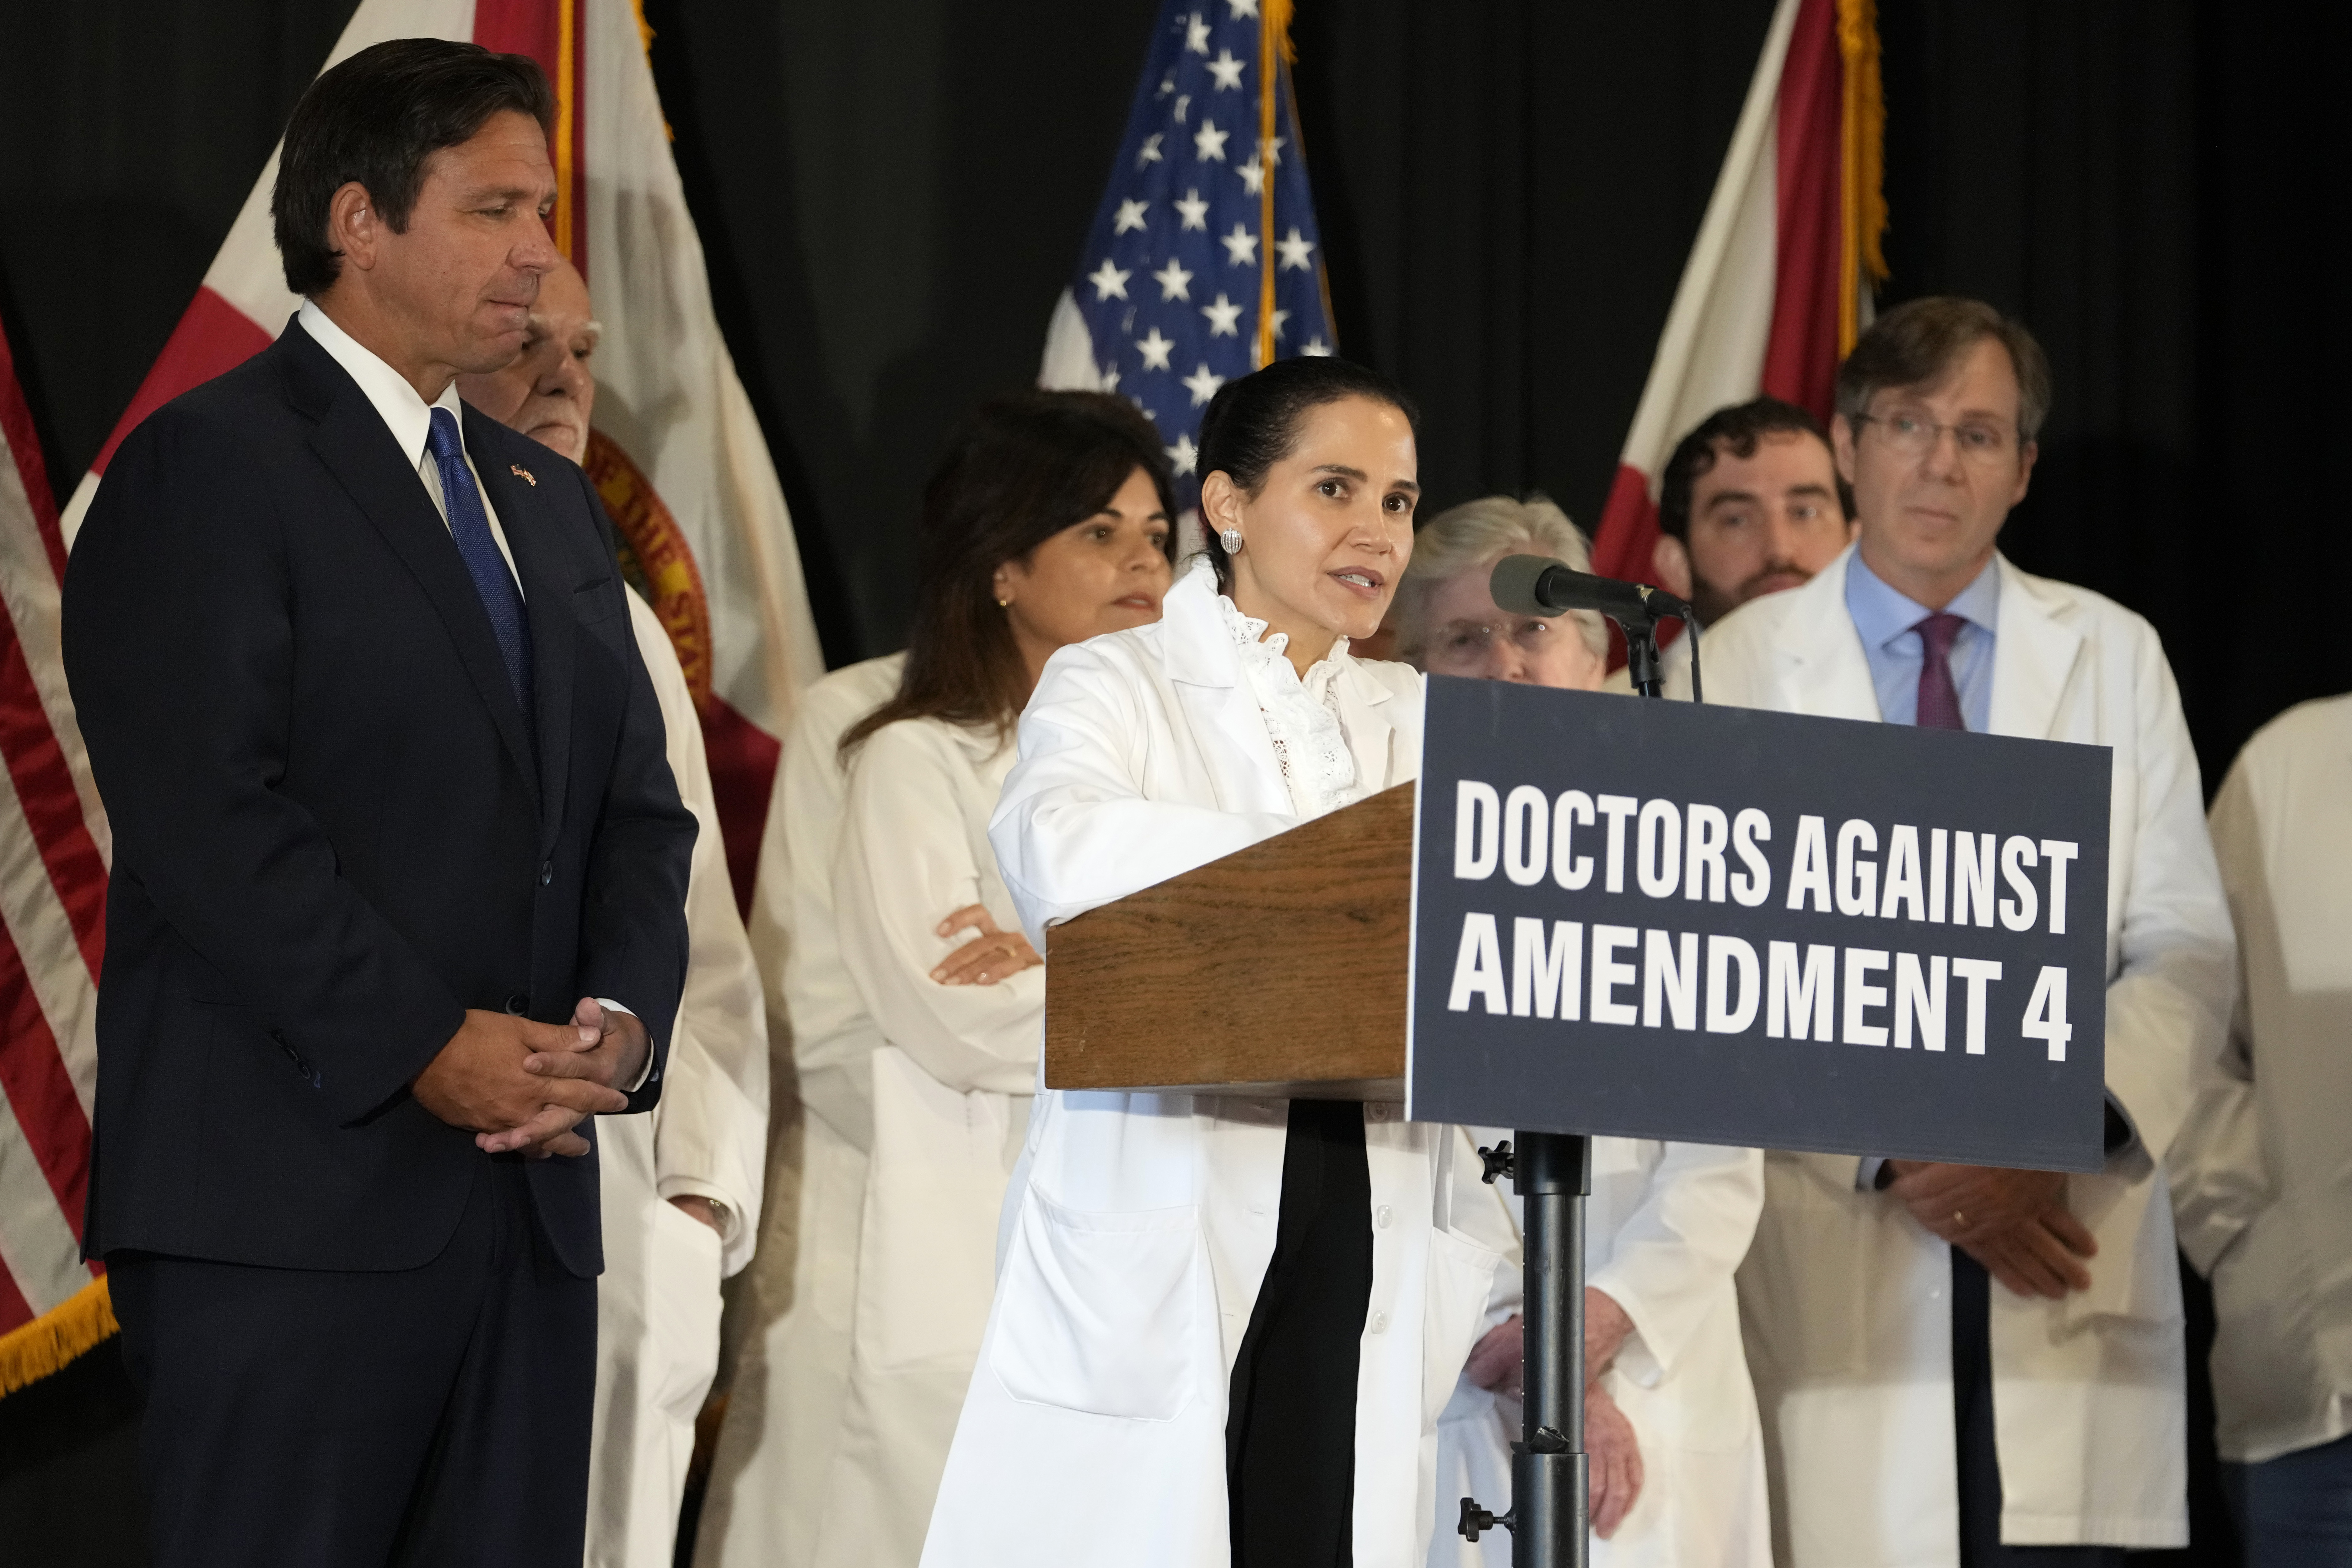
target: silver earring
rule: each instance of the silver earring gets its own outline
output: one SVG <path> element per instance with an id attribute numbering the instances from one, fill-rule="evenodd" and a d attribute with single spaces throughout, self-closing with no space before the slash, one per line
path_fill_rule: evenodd
<path id="1" fill-rule="evenodd" d="M 1224 552 L 1230 556 L 1238 554 L 1243 550 L 1244 541 L 1240 529 L 1229 527 L 1220 533 L 1219 540 Z"/>

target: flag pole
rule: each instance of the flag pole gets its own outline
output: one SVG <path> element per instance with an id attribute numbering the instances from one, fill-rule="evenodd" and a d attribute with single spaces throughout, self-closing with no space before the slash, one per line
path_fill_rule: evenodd
<path id="1" fill-rule="evenodd" d="M 1256 327 L 1256 367 L 1271 364 L 1274 355 L 1274 316 L 1276 293 L 1275 212 L 1275 136 L 1282 58 L 1286 53 L 1290 0 L 1260 0 L 1260 103 L 1257 160 L 1260 170 L 1261 222 L 1259 253 L 1261 273 Z"/>

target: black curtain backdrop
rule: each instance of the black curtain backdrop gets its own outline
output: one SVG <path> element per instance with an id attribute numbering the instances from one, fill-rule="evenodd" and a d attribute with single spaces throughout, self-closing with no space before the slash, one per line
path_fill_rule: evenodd
<path id="1" fill-rule="evenodd" d="M 2175 663 L 2210 787 L 2251 730 L 2293 700 L 2352 686 L 2352 654 L 2304 597 L 2352 568 L 2329 480 L 2346 422 L 2331 217 L 2345 197 L 2347 134 L 2323 75 L 2352 29 L 2337 7 L 2240 8 L 2190 0 L 1885 0 L 1890 301 L 1941 289 L 1979 294 L 2024 317 L 2051 348 L 2059 392 L 2034 489 L 2003 541 L 2021 564 L 2104 590 L 2155 620 Z M 793 505 L 826 651 L 835 663 L 896 647 L 905 623 L 912 516 L 922 477 L 949 423 L 983 393 L 1033 377 L 1046 319 L 1097 196 L 1156 6 L 1149 0 L 1047 0 L 1024 8 L 916 0 L 825 8 L 766 0 L 647 0 L 655 66 L 709 258 L 717 305 Z M 1425 405 L 1424 476 L 1434 506 L 1492 490 L 1542 489 L 1592 521 L 1769 15 L 1770 0 L 1657 0 L 1640 6 L 1511 0 L 1446 8 L 1396 0 L 1307 0 L 1297 25 L 1297 79 L 1343 351 L 1399 375 Z M 58 489 L 69 492 L 176 320 L 351 0 L 114 0 L 87 7 L 0 0 L 0 301 Z M 2290 584 L 2216 598 L 2219 582 Z"/>
<path id="2" fill-rule="evenodd" d="M 2100 589 L 2153 619 L 2174 662 L 2210 787 L 2251 731 L 2294 700 L 2352 688 L 2352 656 L 2324 605 L 2352 566 L 2336 487 L 2347 416 L 2336 222 L 2352 150 L 2331 78 L 2352 27 L 2337 6 L 2249 7 L 2186 0 L 1881 0 L 1888 110 L 1889 301 L 1942 290 L 1978 294 L 2025 318 L 2050 348 L 2059 390 L 2033 490 L 2003 540 L 2020 564 Z M 844 7 L 764 0 L 646 0 L 656 72 L 724 326 L 793 503 L 825 649 L 835 664 L 895 647 L 907 618 L 915 498 L 947 425 L 983 393 L 1033 378 L 1048 315 L 1100 192 L 1156 8 L 1153 0 L 881 0 Z M 1593 521 L 1770 14 L 1770 0 L 1495 0 L 1445 6 L 1397 0 L 1301 0 L 1297 77 L 1342 350 L 1399 376 L 1428 412 L 1422 457 L 1432 505 L 1538 487 Z M 352 0 L 0 0 L 0 303 L 58 489 L 69 493 L 174 323 Z M 16 1431 L 56 1402 L 0 1401 L 0 1542 L 60 1484 L 21 1468 Z M 2200 1468 L 2196 1561 L 2226 1562 L 2226 1531 Z M 89 1439 L 91 1463 L 121 1464 L 121 1441 Z"/>

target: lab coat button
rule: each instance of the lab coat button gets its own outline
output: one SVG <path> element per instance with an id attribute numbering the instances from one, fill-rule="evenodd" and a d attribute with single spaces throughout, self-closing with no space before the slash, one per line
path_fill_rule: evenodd
<path id="1" fill-rule="evenodd" d="M 1367 1120 L 1375 1123 L 1384 1123 L 1389 1120 L 1390 1107 L 1383 1103 L 1374 1102 L 1367 1105 L 1366 1110 Z"/>
<path id="2" fill-rule="evenodd" d="M 1392 1222 L 1393 1215 L 1390 1205 L 1381 1205 L 1374 1210 L 1374 1220 L 1377 1226 L 1383 1229 L 1388 1228 Z"/>
<path id="3" fill-rule="evenodd" d="M 1370 1331 L 1375 1334 L 1384 1333 L 1389 1322 L 1388 1314 L 1384 1311 L 1374 1311 L 1370 1316 L 1369 1322 Z"/>

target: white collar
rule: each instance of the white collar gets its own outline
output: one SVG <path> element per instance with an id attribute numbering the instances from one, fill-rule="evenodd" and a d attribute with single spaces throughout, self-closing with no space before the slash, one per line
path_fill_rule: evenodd
<path id="1" fill-rule="evenodd" d="M 305 298 L 297 317 L 303 327 L 353 379 L 386 424 L 404 457 L 414 465 L 424 462 L 433 408 L 446 408 L 458 424 L 462 444 L 463 411 L 454 379 L 435 402 L 428 405 L 404 376 L 337 325 L 312 300 Z"/>
<path id="2" fill-rule="evenodd" d="M 1199 580 L 1203 592 L 1213 596 L 1214 610 L 1245 668 L 1281 665 L 1299 684 L 1329 686 L 1346 666 L 1349 638 L 1338 637 L 1330 651 L 1300 678 L 1286 656 L 1288 637 L 1286 633 L 1267 634 L 1268 622 L 1242 613 L 1230 595 L 1214 587 L 1214 573 L 1205 554 L 1194 557 L 1184 576 Z"/>

